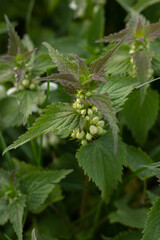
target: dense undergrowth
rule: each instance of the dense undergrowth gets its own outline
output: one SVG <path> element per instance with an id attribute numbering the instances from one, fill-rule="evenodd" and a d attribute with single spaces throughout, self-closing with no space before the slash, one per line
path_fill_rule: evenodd
<path id="1" fill-rule="evenodd" d="M 75 0 L 37 1 L 31 0 L 27 3 L 15 0 L 16 8 L 6 2 L 2 4 L 2 12 L 4 16 L 0 16 L 0 147 L 2 155 L 0 173 L 0 240 L 59 240 L 64 239 L 79 240 L 160 240 L 160 234 L 160 140 L 159 110 L 160 48 L 160 4 L 158 0 L 121 0 L 113 1 Z"/>

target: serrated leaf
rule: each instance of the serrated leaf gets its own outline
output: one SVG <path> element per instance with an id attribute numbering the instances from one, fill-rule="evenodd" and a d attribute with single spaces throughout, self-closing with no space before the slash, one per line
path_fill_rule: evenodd
<path id="1" fill-rule="evenodd" d="M 148 132 L 154 124 L 156 120 L 159 108 L 159 98 L 158 93 L 154 90 L 148 89 L 143 103 L 140 106 L 141 100 L 141 96 L 139 90 L 135 91 L 130 95 L 128 100 L 127 101 L 124 106 L 123 112 L 124 122 L 131 131 L 137 143 L 141 145 L 143 145 L 146 140 L 148 133 Z"/>
<path id="2" fill-rule="evenodd" d="M 13 81 L 14 79 L 14 73 L 11 69 L 10 65 L 2 61 L 0 61 L 0 83 L 3 83 L 7 81 Z"/>
<path id="3" fill-rule="evenodd" d="M 15 149 L 21 145 L 35 138 L 40 135 L 50 132 L 54 132 L 52 131 L 67 129 L 71 131 L 79 127 L 80 116 L 73 108 L 70 104 L 66 103 L 54 103 L 50 105 L 49 105 L 47 109 L 45 110 L 44 114 L 39 117 L 36 121 L 31 128 L 29 128 L 27 132 L 21 136 L 20 136 L 18 140 L 16 141 L 5 150 L 4 153 L 8 151 L 8 150 Z"/>
<path id="4" fill-rule="evenodd" d="M 82 76 L 86 77 L 84 78 L 87 79 L 89 77 L 90 73 L 87 66 L 86 65 L 83 60 L 76 55 L 72 54 L 72 55 L 78 62 L 78 73 L 79 77 Z"/>
<path id="5" fill-rule="evenodd" d="M 131 57 L 129 55 L 129 46 L 125 45 L 122 45 L 118 50 L 116 54 L 113 57 L 107 66 L 106 69 L 107 74 L 111 74 L 113 75 L 129 73 L 133 71 L 133 67 L 131 63 Z"/>
<path id="6" fill-rule="evenodd" d="M 148 70 L 150 69 L 151 65 L 151 56 L 147 53 L 141 50 L 137 51 L 136 52 L 133 56 L 133 58 L 136 68 L 138 79 L 140 83 L 142 83 L 147 82 L 148 78 Z"/>
<path id="7" fill-rule="evenodd" d="M 78 74 L 78 68 L 76 63 L 72 61 L 71 61 L 66 57 L 65 57 L 56 50 L 49 45 L 49 44 L 45 42 L 46 43 L 43 43 L 47 48 L 49 52 L 49 54 L 53 61 L 57 66 L 60 73 L 69 73 L 74 75 L 75 76 L 79 75 Z"/>
<path id="8" fill-rule="evenodd" d="M 121 42 L 117 44 L 114 48 L 110 50 L 103 56 L 92 62 L 91 63 L 89 67 L 90 73 L 93 74 L 95 73 L 100 76 L 103 77 L 105 76 L 105 69 L 107 65 L 111 59 L 112 57 L 118 49 L 122 43 L 123 42 Z"/>
<path id="9" fill-rule="evenodd" d="M 143 23 L 141 19 L 141 17 L 139 17 L 135 31 L 135 37 L 138 38 L 144 37 L 144 27 Z"/>
<path id="10" fill-rule="evenodd" d="M 12 95 L 14 97 L 17 99 L 20 110 L 21 114 L 22 112 L 23 118 L 23 125 L 25 125 L 29 116 L 32 112 L 34 106 L 37 105 L 38 101 L 38 95 L 42 93 L 39 91 L 23 90 L 24 91 L 19 91 Z"/>
<path id="11" fill-rule="evenodd" d="M 93 180 L 98 187 L 102 192 L 102 195 L 106 202 L 108 202 L 111 195 L 113 191 L 121 180 L 121 177 L 123 168 L 123 164 L 125 164 L 125 148 L 122 142 L 119 140 L 118 150 L 116 155 L 114 155 L 113 146 L 113 140 L 111 134 L 107 133 L 109 134 L 107 134 L 96 141 L 84 147 L 81 147 L 78 151 L 76 155 L 79 165 L 83 168 L 84 172 L 88 175 L 91 180 Z"/>
<path id="12" fill-rule="evenodd" d="M 111 99 L 110 101 L 110 97 L 108 93 L 106 93 L 102 95 L 95 95 L 87 99 L 86 99 L 91 105 L 95 105 L 101 112 L 104 117 L 105 120 L 107 120 L 112 130 L 114 140 L 115 152 L 116 153 L 117 146 L 118 142 L 118 135 L 119 129 L 117 124 L 117 120 L 114 109 L 113 110 Z"/>
<path id="13" fill-rule="evenodd" d="M 23 215 L 25 204 L 25 197 L 26 196 L 22 195 L 12 200 L 12 202 L 8 205 L 7 209 L 9 217 L 10 222 L 12 223 L 14 230 L 16 233 L 18 237 L 18 240 L 22 240 L 22 231 L 23 227 L 22 222 Z"/>
<path id="14" fill-rule="evenodd" d="M 33 172 L 26 174 L 20 178 L 20 189 L 27 197 L 27 205 L 29 210 L 33 211 L 39 208 L 44 202 L 48 196 L 49 193 L 51 193 L 55 186 L 55 184 L 59 183 L 65 176 L 69 174 L 72 170 L 68 170 L 50 171 L 45 170 L 43 171 Z"/>
<path id="15" fill-rule="evenodd" d="M 126 37 L 128 34 L 128 29 L 126 29 L 128 28 L 124 29 L 116 33 L 111 34 L 107 36 L 106 36 L 103 38 L 99 40 L 96 41 L 99 42 L 118 42 L 123 40 L 125 36 Z"/>
<path id="16" fill-rule="evenodd" d="M 145 31 L 145 35 L 148 41 L 152 41 L 156 39 L 160 34 L 160 23 L 156 23 L 154 24 L 150 24 L 150 25 L 146 27 Z"/>
<path id="17" fill-rule="evenodd" d="M 144 227 L 145 222 L 147 215 L 148 209 L 144 208 L 131 208 L 127 205 L 123 199 L 122 200 L 116 201 L 115 206 L 116 204 L 117 210 L 118 211 L 112 212 L 109 216 L 110 222 L 113 223 L 119 222 L 120 223 L 125 226 L 128 226 L 134 228 L 138 228 L 140 229 Z"/>
<path id="18" fill-rule="evenodd" d="M 159 218 L 160 214 L 160 198 L 157 198 L 156 202 L 154 204 L 148 214 L 147 221 L 146 219 L 145 227 L 143 231 L 144 235 L 142 239 L 143 240 L 159 240 L 160 238 L 160 216 Z"/>
<path id="19" fill-rule="evenodd" d="M 116 112 L 118 112 L 123 109 L 122 108 L 122 107 L 128 98 L 127 98 L 137 84 L 137 82 L 135 79 L 128 77 L 124 76 L 114 76 L 107 78 L 106 79 L 107 83 L 102 83 L 99 87 L 97 91 L 97 94 L 101 94 L 102 95 L 106 93 L 108 93 L 110 97 L 113 107 L 114 108 Z"/>
<path id="20" fill-rule="evenodd" d="M 133 231 L 135 230 L 129 230 L 131 231 L 122 232 L 115 237 L 112 238 L 108 237 L 103 237 L 103 240 L 141 240 L 141 236 L 142 236 L 141 232 L 137 230 Z"/>
<path id="21" fill-rule="evenodd" d="M 76 90 L 80 89 L 81 87 L 81 86 L 78 81 L 75 77 L 74 75 L 66 73 L 62 73 L 58 74 L 53 74 L 47 77 L 41 78 L 37 80 L 44 81 L 48 81 L 48 80 L 50 81 L 59 82 L 64 86 L 66 91 L 70 94 L 72 95 L 72 94 L 76 92 Z"/>
<path id="22" fill-rule="evenodd" d="M 14 56 L 18 55 L 17 54 L 17 53 L 21 52 L 19 53 L 24 53 L 26 50 L 18 35 L 15 31 L 14 28 L 10 22 L 7 16 L 5 14 L 5 18 L 7 25 L 9 36 L 8 54 Z"/>
<path id="23" fill-rule="evenodd" d="M 144 152 L 140 149 L 136 148 L 132 146 L 126 146 L 126 153 L 127 151 L 126 159 L 128 167 L 133 171 L 133 172 L 138 170 L 144 167 L 142 166 L 144 165 L 148 165 L 153 163 L 152 159 Z M 137 176 L 142 180 L 144 180 L 153 176 L 153 172 L 149 169 L 146 169 L 141 172 L 137 173 Z"/>
<path id="24" fill-rule="evenodd" d="M 7 206 L 6 200 L 2 199 L 0 199 L 0 225 L 4 225 L 9 219 L 9 215 L 7 210 L 6 212 Z"/>

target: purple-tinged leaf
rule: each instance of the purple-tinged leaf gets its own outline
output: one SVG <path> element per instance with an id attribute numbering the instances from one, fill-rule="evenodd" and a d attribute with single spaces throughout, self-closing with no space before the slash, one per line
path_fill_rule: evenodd
<path id="1" fill-rule="evenodd" d="M 84 76 L 86 79 L 89 78 L 90 73 L 88 68 L 82 59 L 77 56 L 78 55 L 72 54 L 73 57 L 77 60 L 78 60 L 78 72 L 79 76 Z"/>
<path id="2" fill-rule="evenodd" d="M 104 117 L 104 119 L 108 121 L 109 124 L 111 129 L 112 129 L 112 132 L 114 140 L 114 150 L 116 154 L 117 149 L 118 135 L 119 129 L 117 124 L 117 120 L 115 112 L 112 106 L 112 101 L 111 103 L 110 97 L 108 93 L 106 93 L 102 95 L 95 95 L 85 100 L 89 102 L 89 104 L 94 105 L 99 109 Z"/>
<path id="3" fill-rule="evenodd" d="M 129 32 L 127 28 L 125 29 L 124 29 L 116 33 L 114 33 L 104 37 L 104 38 L 98 40 L 95 42 L 118 42 L 124 39 L 125 36 L 126 38 L 129 37 L 130 33 L 129 35 Z"/>
<path id="4" fill-rule="evenodd" d="M 93 74 L 99 75 L 100 77 L 104 77 L 105 75 L 105 69 L 107 65 L 111 59 L 111 58 L 115 53 L 121 45 L 122 44 L 122 40 L 121 42 L 117 44 L 114 48 L 110 50 L 103 56 L 92 62 L 91 63 L 89 69 L 90 69 L 90 73 Z"/>
<path id="5" fill-rule="evenodd" d="M 5 55 L 0 57 L 0 61 L 2 61 L 11 65 L 12 64 L 13 66 L 13 60 L 15 59 L 14 56 Z"/>
<path id="6" fill-rule="evenodd" d="M 60 73 L 68 73 L 74 75 L 76 78 L 78 75 L 78 67 L 76 63 L 72 61 L 71 61 L 66 57 L 65 57 L 56 50 L 49 45 L 48 43 L 44 42 L 43 45 L 47 47 L 49 54 L 54 63 L 56 64 L 58 69 Z"/>
<path id="7" fill-rule="evenodd" d="M 136 26 L 135 33 L 135 37 L 138 38 L 144 37 L 144 26 L 140 17 L 139 18 Z"/>
<path id="8" fill-rule="evenodd" d="M 16 56 L 19 53 L 23 53 L 27 51 L 25 48 L 25 47 L 20 39 L 20 38 L 16 32 L 14 28 L 10 22 L 7 16 L 5 14 L 5 18 L 7 25 L 9 37 L 8 53 L 8 54 L 12 56 Z"/>
<path id="9" fill-rule="evenodd" d="M 22 54 L 22 57 L 24 57 L 26 63 L 30 58 L 31 56 L 37 49 L 38 48 L 34 48 L 33 50 L 25 52 L 26 53 Z"/>
<path id="10" fill-rule="evenodd" d="M 18 90 L 20 82 L 24 79 L 25 74 L 26 70 L 25 68 L 20 68 L 22 69 L 19 68 L 13 71 L 16 73 L 16 79 L 18 84 L 17 85 L 17 90 Z"/>
<path id="11" fill-rule="evenodd" d="M 149 70 L 151 67 L 151 58 L 152 60 L 151 56 L 147 53 L 141 50 L 134 53 L 136 54 L 133 55 L 133 59 L 136 67 L 137 76 L 140 83 L 143 83 L 148 81 L 148 76 Z M 141 88 L 141 105 L 143 102 L 146 94 L 147 86 L 143 86 L 145 87 Z"/>
<path id="12" fill-rule="evenodd" d="M 71 74 L 63 73 L 59 73 L 61 74 L 53 74 L 47 77 L 41 78 L 36 80 L 45 81 L 50 81 L 59 82 L 64 86 L 66 90 L 70 95 L 74 94 L 77 89 L 81 89 L 81 86 L 76 78 Z"/>
<path id="13" fill-rule="evenodd" d="M 148 26 L 147 27 L 145 30 L 145 35 L 148 41 L 152 41 L 156 39 L 160 34 L 160 23 L 154 23 L 156 24 L 151 24 Z"/>
<path id="14" fill-rule="evenodd" d="M 147 53 L 145 51 L 139 50 L 140 51 L 136 51 L 133 56 L 134 61 L 136 68 L 138 79 L 140 83 L 143 83 L 147 81 L 148 79 L 148 70 L 150 69 L 151 65 L 151 56 Z"/>

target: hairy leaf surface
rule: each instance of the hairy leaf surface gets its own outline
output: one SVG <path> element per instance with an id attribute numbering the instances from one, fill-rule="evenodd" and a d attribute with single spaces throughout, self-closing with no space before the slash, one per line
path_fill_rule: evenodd
<path id="1" fill-rule="evenodd" d="M 16 141 L 5 150 L 4 153 L 9 150 L 14 149 L 36 137 L 42 134 L 59 130 L 67 129 L 71 131 L 74 129 L 78 128 L 80 119 L 80 115 L 74 110 L 70 104 L 66 103 L 54 103 L 50 105 L 49 105 L 44 114 L 39 117 L 36 121 L 31 128 L 29 128 L 27 132 L 21 136 L 20 136 L 18 140 Z"/>
<path id="2" fill-rule="evenodd" d="M 27 194 L 27 206 L 29 209 L 29 210 L 33 211 L 39 208 L 44 202 L 48 196 L 48 194 L 52 192 L 52 191 L 55 187 L 55 184 L 59 183 L 65 176 L 69 174 L 72 170 L 61 170 L 57 171 L 39 171 L 33 172 L 26 174 L 20 178 L 20 186 L 21 192 L 23 192 L 26 196 Z"/>
<path id="3" fill-rule="evenodd" d="M 148 217 L 146 221 L 144 231 L 143 230 L 144 235 L 142 239 L 143 240 L 159 240 L 160 236 L 160 216 L 159 218 L 160 214 L 160 198 L 157 198 L 156 202 L 155 202 L 150 211 L 148 214 Z"/>
<path id="4" fill-rule="evenodd" d="M 148 165 L 153 163 L 152 159 L 144 152 L 140 149 L 132 146 L 127 146 L 126 149 L 127 154 L 126 159 L 128 166 L 133 172 L 138 170 L 144 167 L 142 166 L 144 165 Z M 144 180 L 148 178 L 153 176 L 153 174 L 151 170 L 150 169 L 146 169 L 141 172 L 137 173 L 137 176 L 142 180 Z"/>
<path id="5" fill-rule="evenodd" d="M 158 93 L 154 90 L 148 89 L 143 104 L 139 104 L 141 103 L 141 96 L 139 91 L 134 91 L 129 97 L 128 101 L 125 103 L 123 111 L 124 121 L 127 126 L 131 131 L 136 141 L 137 142 L 141 145 L 143 145 L 147 137 L 148 133 L 148 132 L 154 124 L 156 120 L 159 108 L 159 98 Z"/>
<path id="6" fill-rule="evenodd" d="M 78 75 L 78 67 L 76 63 L 72 61 L 71 61 L 66 57 L 65 57 L 56 50 L 49 45 L 49 44 L 45 42 L 46 43 L 43 43 L 47 48 L 49 52 L 49 54 L 53 61 L 57 66 L 59 71 L 62 73 L 68 73 L 72 74 L 76 76 Z"/>
<path id="7" fill-rule="evenodd" d="M 107 134 L 96 141 L 84 147 L 81 147 L 77 153 L 76 156 L 78 160 L 79 164 L 83 169 L 85 173 L 89 176 L 89 178 L 93 180 L 98 187 L 102 192 L 102 195 L 107 203 L 113 191 L 121 180 L 121 177 L 123 168 L 123 164 L 125 164 L 125 148 L 122 142 L 120 140 L 119 142 L 117 154 L 115 156 L 114 153 L 113 140 L 111 134 L 107 133 L 109 134 Z"/>

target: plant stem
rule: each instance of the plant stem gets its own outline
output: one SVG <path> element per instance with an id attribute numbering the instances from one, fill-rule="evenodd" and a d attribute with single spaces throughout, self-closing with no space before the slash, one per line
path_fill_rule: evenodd
<path id="1" fill-rule="evenodd" d="M 7 162 L 10 169 L 13 169 L 14 167 L 14 163 L 9 152 L 7 152 L 7 154 L 6 152 L 4 156 Z M 2 151 L 3 152 L 7 146 L 6 145 L 2 132 L 0 130 L 0 148 Z"/>
<path id="2" fill-rule="evenodd" d="M 50 83 L 51 82 L 47 81 L 47 87 L 46 98 L 44 106 L 45 108 L 48 104 L 49 100 L 49 95 L 50 87 Z"/>
<path id="3" fill-rule="evenodd" d="M 88 195 L 88 190 L 84 189 L 86 190 L 83 191 L 81 204 L 80 211 L 80 217 L 82 217 L 85 213 L 87 203 Z M 85 177 L 84 186 L 87 187 L 88 187 L 89 183 L 89 180 L 87 174 Z"/>

